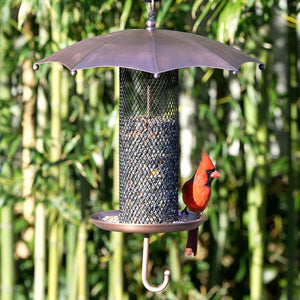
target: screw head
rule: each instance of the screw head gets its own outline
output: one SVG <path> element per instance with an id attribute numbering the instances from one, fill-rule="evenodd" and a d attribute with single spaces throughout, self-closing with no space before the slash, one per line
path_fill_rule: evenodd
<path id="1" fill-rule="evenodd" d="M 33 70 L 36 71 L 39 69 L 39 65 L 37 64 L 33 64 Z"/>

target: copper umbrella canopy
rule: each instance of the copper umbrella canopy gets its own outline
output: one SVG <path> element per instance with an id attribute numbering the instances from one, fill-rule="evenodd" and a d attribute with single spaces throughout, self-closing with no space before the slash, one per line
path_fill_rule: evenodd
<path id="1" fill-rule="evenodd" d="M 49 62 L 58 62 L 64 65 L 76 75 L 76 70 L 98 67 L 122 67 L 140 70 L 146 72 L 157 74 L 176 69 L 188 67 L 208 67 L 220 69 L 228 69 L 237 72 L 241 65 L 246 62 L 254 62 L 260 64 L 260 69 L 264 69 L 264 65 L 257 59 L 245 54 L 237 49 L 216 41 L 199 35 L 183 32 L 167 30 L 159 30 L 149 27 L 146 29 L 132 29 L 101 35 L 78 42 L 51 55 L 35 63 L 34 68 L 38 70 L 38 64 Z"/>

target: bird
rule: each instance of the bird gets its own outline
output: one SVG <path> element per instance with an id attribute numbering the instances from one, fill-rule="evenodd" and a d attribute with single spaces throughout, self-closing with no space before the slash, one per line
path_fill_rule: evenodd
<path id="1" fill-rule="evenodd" d="M 188 214 L 187 209 L 193 212 L 199 213 L 203 212 L 206 208 L 209 202 L 211 194 L 211 185 L 214 178 L 220 177 L 220 173 L 216 169 L 214 165 L 208 155 L 203 151 L 201 155 L 201 160 L 198 168 L 196 172 L 192 178 L 183 184 L 182 193 L 183 201 L 186 206 L 181 215 Z M 197 249 L 198 228 L 194 229 L 189 231 L 187 245 L 185 251 L 185 256 L 195 256 Z"/>
<path id="2" fill-rule="evenodd" d="M 207 206 L 210 199 L 211 193 L 211 184 L 214 178 L 220 177 L 220 173 L 216 169 L 208 155 L 203 151 L 201 155 L 201 160 L 198 168 L 196 172 L 193 177 L 184 184 L 182 188 L 182 193 L 183 201 L 187 207 L 182 211 L 187 212 L 187 208 L 194 212 L 202 212 Z"/>

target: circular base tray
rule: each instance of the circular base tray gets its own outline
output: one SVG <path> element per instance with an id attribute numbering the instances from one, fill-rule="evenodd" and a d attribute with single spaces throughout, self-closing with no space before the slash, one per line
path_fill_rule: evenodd
<path id="1" fill-rule="evenodd" d="M 205 215 L 196 213 L 190 212 L 189 211 L 187 215 L 181 216 L 181 210 L 178 211 L 179 220 L 173 223 L 149 224 L 139 224 L 119 223 L 119 210 L 112 210 L 93 214 L 91 217 L 92 222 L 98 227 L 105 230 L 112 231 L 124 232 L 129 233 L 162 233 L 173 232 L 186 231 L 194 229 L 200 226 L 207 218 Z"/>

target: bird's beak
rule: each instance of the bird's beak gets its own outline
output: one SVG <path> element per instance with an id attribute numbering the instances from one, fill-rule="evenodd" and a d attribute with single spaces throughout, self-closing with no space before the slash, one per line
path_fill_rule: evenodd
<path id="1" fill-rule="evenodd" d="M 211 177 L 213 178 L 217 178 L 221 176 L 219 172 L 216 170 L 212 172 Z"/>

